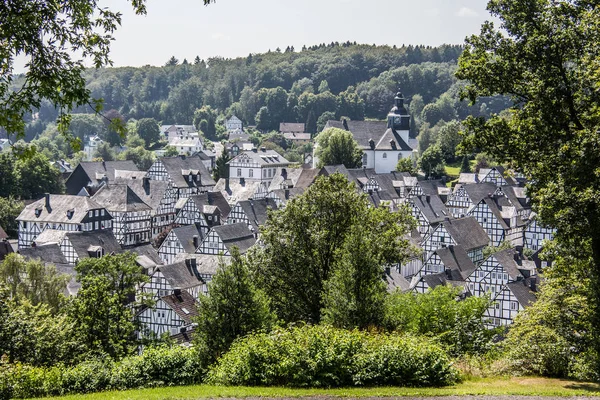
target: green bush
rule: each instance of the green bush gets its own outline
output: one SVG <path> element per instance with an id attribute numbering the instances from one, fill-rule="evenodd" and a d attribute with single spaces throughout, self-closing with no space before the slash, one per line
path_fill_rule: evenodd
<path id="1" fill-rule="evenodd" d="M 421 337 L 401 337 L 396 335 L 376 334 L 338 329 L 327 326 L 305 326 L 265 333 L 253 334 L 236 341 L 228 352 L 209 371 L 207 382 L 212 384 L 233 385 L 282 385 L 298 387 L 333 387 L 357 385 L 368 385 L 435 386 L 451 384 L 457 380 L 457 371 L 452 367 L 449 357 L 440 347 Z"/>

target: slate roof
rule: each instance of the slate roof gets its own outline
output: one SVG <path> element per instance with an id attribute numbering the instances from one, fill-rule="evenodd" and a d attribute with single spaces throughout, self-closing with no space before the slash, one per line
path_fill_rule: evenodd
<path id="1" fill-rule="evenodd" d="M 174 289 L 187 289 L 199 286 L 205 283 L 203 279 L 197 274 L 195 272 L 189 264 L 184 260 L 172 264 L 160 266 L 157 269 Z"/>
<path id="2" fill-rule="evenodd" d="M 519 281 L 515 282 L 509 283 L 505 286 L 512 292 L 519 302 L 523 307 L 527 307 L 533 304 L 537 299 L 535 294 L 526 285 L 523 281 Z"/>
<path id="3" fill-rule="evenodd" d="M 229 214 L 231 210 L 231 207 L 221 192 L 214 191 L 216 192 L 207 192 L 202 194 L 190 196 L 189 199 L 195 203 L 199 210 L 205 212 L 205 206 L 215 206 L 219 209 L 220 213 L 222 219 L 226 218 Z"/>
<path id="4" fill-rule="evenodd" d="M 300 188 L 307 188 L 314 183 L 314 182 L 319 174 L 320 170 L 316 169 L 303 169 L 296 183 L 295 187 Z"/>
<path id="5" fill-rule="evenodd" d="M 197 303 L 193 297 L 189 293 L 185 291 L 181 291 L 180 293 L 161 297 L 161 299 L 187 324 L 191 324 L 193 322 L 193 318 L 198 316 Z"/>
<path id="6" fill-rule="evenodd" d="M 236 156 L 231 160 L 226 163 L 229 164 L 235 161 L 243 154 L 249 157 L 252 162 L 258 164 L 262 166 L 286 166 L 290 164 L 290 162 L 277 152 L 274 150 L 262 149 L 255 151 L 244 151 Z"/>
<path id="7" fill-rule="evenodd" d="M 221 178 L 214 187 L 213 192 L 220 192 L 230 205 L 238 203 L 237 201 L 249 199 L 253 197 L 258 188 L 262 183 L 261 181 L 251 180 L 253 181 L 248 180 L 230 179 Z"/>
<path id="8" fill-rule="evenodd" d="M 443 222 L 443 225 L 459 247 L 460 245 L 467 251 L 483 247 L 488 245 L 490 240 L 487 234 L 479 224 L 474 217 L 466 217 L 458 219 L 448 219 Z"/>
<path id="9" fill-rule="evenodd" d="M 226 247 L 230 252 L 233 246 L 237 246 L 241 254 L 243 254 L 256 243 L 256 239 L 253 233 L 249 229 L 247 224 L 242 222 L 233 224 L 222 225 L 213 227 L 212 229 L 220 238 Z"/>
<path id="10" fill-rule="evenodd" d="M 493 257 L 506 271 L 513 280 L 519 279 L 524 277 L 519 270 L 519 266 L 514 256 L 518 253 L 513 249 L 506 249 L 501 251 L 500 251 L 493 254 L 489 257 Z"/>
<path id="11" fill-rule="evenodd" d="M 144 243 L 146 244 L 141 244 L 132 246 L 122 247 L 122 251 L 128 251 L 136 254 L 140 257 L 146 257 L 151 260 L 154 264 L 159 265 L 163 263 L 155 248 L 149 243 Z"/>
<path id="12" fill-rule="evenodd" d="M 351 132 L 354 138 L 362 149 L 371 149 L 370 140 L 375 141 L 375 150 L 386 150 L 409 151 L 413 150 L 401 137 L 397 132 L 392 129 L 387 127 L 387 121 L 346 121 L 348 128 L 347 130 Z M 326 123 L 325 129 L 333 127 L 341 129 L 346 129 L 343 122 L 339 121 L 331 120 Z"/>
<path id="13" fill-rule="evenodd" d="M 283 135 L 285 139 L 293 141 L 307 141 L 311 140 L 311 135 L 312 134 L 308 133 L 307 133 L 285 132 Z"/>
<path id="14" fill-rule="evenodd" d="M 284 133 L 288 133 L 292 132 L 297 133 L 303 133 L 305 130 L 305 124 L 303 123 L 291 123 L 281 122 L 279 128 L 279 132 Z"/>
<path id="15" fill-rule="evenodd" d="M 294 188 L 286 189 L 280 189 L 272 190 L 273 195 L 277 197 L 285 205 L 287 202 L 295 197 L 304 193 L 306 189 L 305 188 L 297 187 L 292 187 Z"/>
<path id="16" fill-rule="evenodd" d="M 26 206 L 17 218 L 20 221 L 28 221 L 77 224 L 82 222 L 86 217 L 89 210 L 102 209 L 101 205 L 87 197 L 81 196 L 49 194 L 49 201 L 50 208 L 45 207 L 46 202 L 45 197 Z M 70 210 L 74 211 L 70 219 L 67 214 Z M 42 210 L 38 216 L 36 216 L 36 209 Z"/>
<path id="17" fill-rule="evenodd" d="M 101 187 L 91 199 L 107 209 L 110 213 L 112 211 L 121 212 L 138 212 L 151 210 L 152 208 L 145 203 L 140 198 L 128 185 L 122 184 L 108 184 Z"/>
<path id="18" fill-rule="evenodd" d="M 61 230 L 49 229 L 45 229 L 41 234 L 37 236 L 33 243 L 39 246 L 50 243 L 59 243 L 63 240 L 66 235 L 67 231 Z"/>
<path id="19" fill-rule="evenodd" d="M 269 191 L 281 189 L 283 183 L 287 183 L 288 188 L 295 187 L 297 182 L 304 170 L 300 168 L 296 168 L 278 167 L 273 178 L 270 183 L 269 187 Z"/>
<path id="20" fill-rule="evenodd" d="M 9 254 L 13 252 L 13 248 L 10 242 L 6 240 L 0 240 L 0 261 L 1 261 Z"/>
<path id="21" fill-rule="evenodd" d="M 451 280 L 446 272 L 442 272 L 440 273 L 427 275 L 420 277 L 428 286 L 428 287 L 432 289 L 438 286 L 443 285 L 449 284 L 455 287 L 466 287 L 466 281 L 461 281 Z"/>
<path id="22" fill-rule="evenodd" d="M 491 196 L 496 191 L 497 187 L 494 183 L 478 183 L 476 184 L 467 184 L 463 186 L 470 199 L 473 204 L 478 204 L 482 200 L 487 197 Z"/>
<path id="23" fill-rule="evenodd" d="M 94 162 L 88 162 L 82 161 L 79 165 L 85 172 L 92 182 L 99 180 L 96 176 L 103 175 L 110 181 L 115 179 L 115 170 L 134 171 L 140 171 L 132 160 L 127 160 L 125 161 L 116 161 Z"/>
<path id="24" fill-rule="evenodd" d="M 502 189 L 503 192 L 514 207 L 519 211 L 527 209 L 531 209 L 531 203 L 530 198 L 527 197 L 526 192 L 526 188 L 517 186 L 503 186 Z"/>
<path id="25" fill-rule="evenodd" d="M 201 186 L 214 186 L 215 184 L 210 173 L 200 158 L 196 156 L 184 157 L 186 156 L 177 156 L 173 157 L 166 157 L 160 158 L 160 160 L 164 166 L 175 187 L 182 188 L 200 186 L 193 182 L 190 183 L 186 177 L 191 170 L 193 175 L 199 171 L 201 179 Z"/>
<path id="26" fill-rule="evenodd" d="M 394 268 L 390 268 L 385 270 L 384 276 L 384 280 L 387 286 L 388 292 L 392 293 L 398 290 L 404 292 L 410 289 L 410 282 L 405 278 Z"/>
<path id="27" fill-rule="evenodd" d="M 147 176 L 147 171 L 137 171 L 119 170 L 115 170 L 115 176 L 114 180 L 117 181 L 120 179 L 130 180 L 134 179 L 138 179 L 140 180 Z"/>
<path id="28" fill-rule="evenodd" d="M 444 204 L 439 196 L 435 195 L 432 196 L 429 195 L 425 196 L 416 196 L 411 200 L 416 207 L 420 210 L 428 221 L 430 225 L 435 224 L 442 222 L 447 218 L 451 218 L 451 214 Z"/>
<path id="29" fill-rule="evenodd" d="M 451 189 L 447 187 L 445 181 L 441 180 L 423 180 L 418 182 L 419 187 L 420 186 L 422 191 L 424 195 L 432 195 L 430 196 L 439 195 L 444 201 L 443 197 L 451 194 Z"/>
<path id="30" fill-rule="evenodd" d="M 242 209 L 246 215 L 249 221 L 249 224 L 254 228 L 254 232 L 258 232 L 259 227 L 265 223 L 267 219 L 267 209 L 277 210 L 277 205 L 274 199 L 268 198 L 263 199 L 255 200 L 246 200 L 238 202 L 238 204 Z"/>
<path id="31" fill-rule="evenodd" d="M 70 264 L 67 260 L 62 251 L 57 243 L 47 243 L 49 244 L 39 245 L 34 247 L 24 248 L 19 250 L 19 254 L 28 259 L 38 259 L 46 263 L 50 263 L 55 265 L 60 264 Z"/>
<path id="32" fill-rule="evenodd" d="M 198 241 L 198 245 L 202 242 L 203 238 L 201 231 L 198 226 L 194 225 L 186 225 L 188 226 L 177 227 L 172 229 L 171 231 L 175 236 L 178 240 L 186 253 L 194 253 L 197 247 L 193 244 L 193 237 L 197 235 Z"/>
<path id="33" fill-rule="evenodd" d="M 1 225 L 0 227 L 0 240 L 5 239 L 9 238 L 8 237 L 8 236 L 2 227 Z"/>
<path id="34" fill-rule="evenodd" d="M 218 255 L 199 254 L 187 253 L 180 253 L 175 257 L 175 262 L 185 261 L 187 259 L 195 259 L 197 272 L 201 275 L 208 275 L 213 276 L 217 273 L 218 269 L 221 264 L 227 265 L 231 263 L 231 257 L 225 257 Z"/>
<path id="35" fill-rule="evenodd" d="M 90 258 L 90 251 L 94 251 L 94 247 L 103 247 L 105 255 L 122 253 L 122 249 L 111 230 L 101 230 L 103 231 L 85 232 L 67 232 L 66 235 L 79 258 L 79 259 Z"/>
<path id="36" fill-rule="evenodd" d="M 463 248 L 459 246 L 447 246 L 449 247 L 437 249 L 435 252 L 440 258 L 445 267 L 450 270 L 454 280 L 465 280 L 476 268 L 476 267 Z"/>
<path id="37" fill-rule="evenodd" d="M 141 200 L 153 210 L 155 211 L 159 208 L 161 200 L 163 199 L 170 185 L 168 181 L 162 181 L 147 179 L 135 179 L 131 180 L 117 180 L 117 183 L 126 183 Z"/>

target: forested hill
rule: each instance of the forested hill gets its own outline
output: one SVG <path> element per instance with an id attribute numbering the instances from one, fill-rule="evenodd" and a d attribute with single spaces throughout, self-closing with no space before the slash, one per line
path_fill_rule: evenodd
<path id="1" fill-rule="evenodd" d="M 104 98 L 104 110 L 117 110 L 126 120 L 150 117 L 165 123 L 190 124 L 199 122 L 198 114 L 194 122 L 194 112 L 207 105 L 201 119 L 211 115 L 223 118 L 235 114 L 247 125 L 257 125 L 260 130 L 275 130 L 281 121 L 305 122 L 309 132 L 316 132 L 324 120 L 343 116 L 354 120 L 384 118 L 391 107 L 395 91 L 401 87 L 415 120 L 412 130 L 416 136 L 419 124 L 427 122 L 432 126 L 442 120 L 462 119 L 467 113 L 487 113 L 491 109 L 503 109 L 505 104 L 487 104 L 468 109 L 466 103 L 457 103 L 458 82 L 454 76 L 457 61 L 463 46 L 444 45 L 439 47 L 409 46 L 398 47 L 363 45 L 348 42 L 315 46 L 296 51 L 292 48 L 234 59 L 212 58 L 206 60 L 177 60 L 173 57 L 164 67 L 112 68 L 87 71 L 88 86 L 94 98 Z M 40 120 L 27 132 L 30 139 L 45 129 L 45 123 L 54 119 L 52 107 L 39 112 Z M 77 112 L 91 112 L 82 108 Z"/>

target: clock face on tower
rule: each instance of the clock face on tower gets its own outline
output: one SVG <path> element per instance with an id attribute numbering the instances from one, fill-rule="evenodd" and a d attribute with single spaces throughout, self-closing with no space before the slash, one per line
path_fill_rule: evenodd
<path id="1" fill-rule="evenodd" d="M 396 116 L 395 118 L 394 116 L 394 124 L 395 124 L 399 125 L 401 122 L 401 118 L 400 116 Z"/>

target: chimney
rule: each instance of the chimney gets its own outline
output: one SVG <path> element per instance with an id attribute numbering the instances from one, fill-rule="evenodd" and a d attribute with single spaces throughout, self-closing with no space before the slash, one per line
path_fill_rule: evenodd
<path id="1" fill-rule="evenodd" d="M 196 250 L 199 246 L 199 239 L 198 235 L 194 235 L 193 238 L 193 245 Z"/>
<path id="2" fill-rule="evenodd" d="M 264 152 L 266 152 L 266 147 L 261 147 L 261 151 Z"/>
<path id="3" fill-rule="evenodd" d="M 228 176 L 226 179 L 225 177 L 225 190 L 228 191 L 230 190 L 229 180 Z"/>
<path id="4" fill-rule="evenodd" d="M 385 270 L 386 275 L 390 275 L 391 274 L 391 270 L 390 266 L 387 266 L 386 265 Z"/>
<path id="5" fill-rule="evenodd" d="M 104 169 L 105 171 L 106 169 L 106 164 L 104 160 L 102 161 L 102 165 Z"/>
<path id="6" fill-rule="evenodd" d="M 49 193 L 45 193 L 45 207 L 48 209 L 50 209 L 50 195 Z"/>
<path id="7" fill-rule="evenodd" d="M 146 177 L 143 177 L 143 188 L 147 193 L 149 190 L 149 185 L 150 187 L 149 181 L 150 183 L 150 178 Z"/>
<path id="8" fill-rule="evenodd" d="M 349 131 L 348 122 L 347 124 L 347 120 L 345 117 L 342 121 L 344 129 L 348 131 Z"/>
<path id="9" fill-rule="evenodd" d="M 369 140 L 369 145 L 372 150 L 375 149 L 375 143 L 373 139 L 371 137 Z"/>
<path id="10" fill-rule="evenodd" d="M 255 147 L 253 147 L 252 150 L 254 153 L 257 153 L 258 149 Z"/>
<path id="11" fill-rule="evenodd" d="M 430 204 L 431 197 L 430 195 L 426 195 L 425 198 L 427 203 Z"/>

